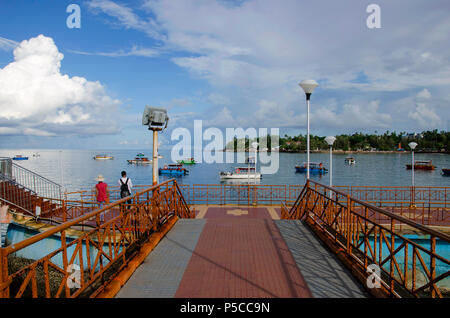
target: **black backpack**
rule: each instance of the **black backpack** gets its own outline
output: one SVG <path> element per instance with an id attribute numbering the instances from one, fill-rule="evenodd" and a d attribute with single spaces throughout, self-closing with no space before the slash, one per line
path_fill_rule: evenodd
<path id="1" fill-rule="evenodd" d="M 121 198 L 126 197 L 130 195 L 129 189 L 127 184 L 129 179 L 128 177 L 125 183 L 120 178 L 121 186 L 120 190 Z"/>

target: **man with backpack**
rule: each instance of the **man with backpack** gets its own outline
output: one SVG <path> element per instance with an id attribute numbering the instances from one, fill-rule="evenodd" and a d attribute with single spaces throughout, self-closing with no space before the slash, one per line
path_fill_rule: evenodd
<path id="1" fill-rule="evenodd" d="M 120 191 L 120 197 L 123 198 L 130 196 L 132 192 L 132 188 L 133 186 L 131 181 L 128 177 L 127 179 L 126 171 L 122 171 L 121 174 L 121 179 L 119 179 Z M 130 199 L 131 200 L 127 200 L 127 204 L 131 204 L 132 200 Z"/>

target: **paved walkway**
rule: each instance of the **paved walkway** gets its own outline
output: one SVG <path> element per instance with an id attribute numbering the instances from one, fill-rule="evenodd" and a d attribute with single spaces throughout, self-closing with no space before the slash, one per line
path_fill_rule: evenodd
<path id="1" fill-rule="evenodd" d="M 301 222 L 293 221 L 279 220 L 279 209 L 271 207 L 254 207 L 208 206 L 197 210 L 197 219 L 181 219 L 148 257 L 121 290 L 116 297 L 218 297 L 222 298 L 309 297 L 362 297 L 367 296 L 340 263 Z"/>

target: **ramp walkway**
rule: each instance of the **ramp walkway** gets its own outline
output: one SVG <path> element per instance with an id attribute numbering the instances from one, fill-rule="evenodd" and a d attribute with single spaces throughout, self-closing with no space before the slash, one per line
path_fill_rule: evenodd
<path id="1" fill-rule="evenodd" d="M 227 298 L 310 297 L 367 297 L 368 295 L 361 286 L 327 248 L 323 246 L 310 230 L 300 221 L 279 220 L 280 210 L 272 207 L 212 206 L 203 206 L 199 211 L 196 219 L 180 219 L 173 228 L 141 265 L 116 296 L 120 298 L 135 297 L 149 298 L 158 297 L 206 298 L 211 297 Z"/>

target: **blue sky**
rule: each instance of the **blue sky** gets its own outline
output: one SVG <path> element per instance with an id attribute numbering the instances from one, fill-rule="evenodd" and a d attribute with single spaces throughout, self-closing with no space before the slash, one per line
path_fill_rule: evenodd
<path id="1" fill-rule="evenodd" d="M 311 77 L 320 83 L 312 98 L 311 130 L 313 134 L 326 135 L 343 133 L 385 131 L 420 131 L 430 129 L 447 130 L 450 115 L 450 59 L 449 40 L 450 35 L 449 2 L 438 0 L 427 2 L 417 0 L 381 1 L 286 1 L 252 0 L 247 1 L 191 0 L 179 1 L 157 0 L 113 1 L 107 0 L 63 1 L 0 1 L 0 148 L 57 148 L 112 149 L 149 147 L 150 134 L 141 124 L 141 115 L 145 105 L 168 107 L 170 119 L 169 128 L 161 137 L 163 145 L 169 145 L 171 130 L 177 127 L 191 128 L 195 119 L 202 119 L 205 127 L 232 128 L 263 127 L 280 129 L 282 135 L 304 133 L 306 120 L 304 96 L 297 82 Z M 377 3 L 381 9 L 381 29 L 368 29 L 366 8 L 371 3 Z M 81 29 L 66 27 L 67 6 L 74 3 L 81 7 Z"/>

